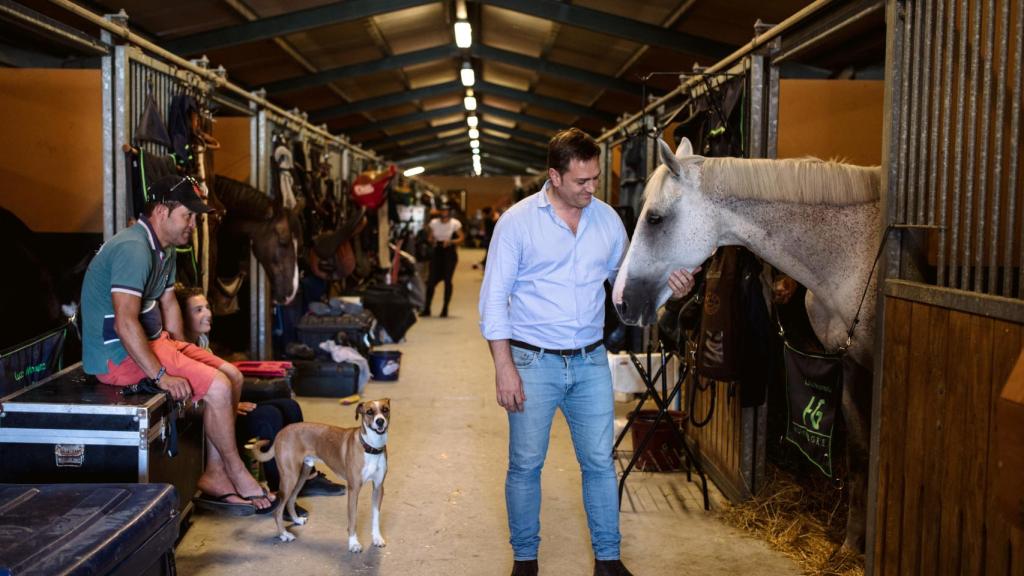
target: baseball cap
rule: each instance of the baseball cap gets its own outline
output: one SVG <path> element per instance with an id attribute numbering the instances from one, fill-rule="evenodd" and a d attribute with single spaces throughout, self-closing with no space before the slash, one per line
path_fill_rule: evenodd
<path id="1" fill-rule="evenodd" d="M 203 201 L 199 194 L 199 186 L 192 177 L 170 175 L 159 178 L 148 187 L 148 194 L 152 200 L 163 202 L 171 201 L 180 203 L 190 210 L 196 213 L 210 213 L 216 211 Z"/>

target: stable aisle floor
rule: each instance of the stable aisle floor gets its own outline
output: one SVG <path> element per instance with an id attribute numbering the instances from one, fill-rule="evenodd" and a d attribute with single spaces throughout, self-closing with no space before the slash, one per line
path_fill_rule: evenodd
<path id="1" fill-rule="evenodd" d="M 404 354 L 398 383 L 369 383 L 364 398 L 391 397 L 393 421 L 389 437 L 389 465 L 380 525 L 388 546 L 375 549 L 370 539 L 370 489 L 360 495 L 358 534 L 365 551 L 358 555 L 346 551 L 346 497 L 306 497 L 299 502 L 311 512 L 308 525 L 290 528 L 298 539 L 286 544 L 277 539 L 273 517 L 234 518 L 199 514 L 177 549 L 178 571 L 185 575 L 235 575 L 278 574 L 417 576 L 508 575 L 512 564 L 505 517 L 504 482 L 507 445 L 507 419 L 495 401 L 492 365 L 487 347 L 478 330 L 477 298 L 482 274 L 470 266 L 483 255 L 480 250 L 461 250 L 450 319 L 421 318 L 400 348 Z M 686 483 L 684 474 L 632 474 L 629 481 L 629 494 L 621 518 L 624 560 L 637 576 L 700 574 L 800 574 L 794 563 L 764 544 L 727 527 L 701 508 L 696 484 Z M 542 541 L 540 551 L 541 575 L 584 576 L 591 574 L 593 564 L 580 493 L 580 477 L 567 428 L 558 413 L 543 477 Z M 342 406 L 334 399 L 300 398 L 306 420 L 354 427 L 355 406 Z"/>

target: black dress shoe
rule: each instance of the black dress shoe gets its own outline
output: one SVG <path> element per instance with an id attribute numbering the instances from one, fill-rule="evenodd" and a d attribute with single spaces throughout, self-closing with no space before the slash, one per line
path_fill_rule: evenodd
<path id="1" fill-rule="evenodd" d="M 300 491 L 299 496 L 334 496 L 346 494 L 346 486 L 332 482 L 326 477 L 324 473 L 318 471 L 314 477 L 307 480 Z"/>
<path id="2" fill-rule="evenodd" d="M 531 560 L 515 560 L 511 576 L 538 576 L 538 563 L 536 559 Z"/>
<path id="3" fill-rule="evenodd" d="M 613 560 L 595 560 L 594 576 L 632 576 L 632 574 L 622 563 L 619 559 Z"/>

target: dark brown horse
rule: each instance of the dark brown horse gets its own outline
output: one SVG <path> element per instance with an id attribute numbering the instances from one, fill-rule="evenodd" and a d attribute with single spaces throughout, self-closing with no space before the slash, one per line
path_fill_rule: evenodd
<path id="1" fill-rule="evenodd" d="M 212 235 L 215 239 L 210 251 L 210 267 L 215 273 L 210 289 L 211 302 L 216 313 L 229 313 L 234 310 L 226 302 L 233 300 L 247 272 L 250 249 L 270 277 L 272 301 L 278 304 L 289 304 L 294 298 L 298 289 L 297 251 L 301 236 L 301 227 L 295 214 L 257 189 L 245 184 L 219 175 L 215 181 L 214 197 L 224 206 L 225 212 Z"/>

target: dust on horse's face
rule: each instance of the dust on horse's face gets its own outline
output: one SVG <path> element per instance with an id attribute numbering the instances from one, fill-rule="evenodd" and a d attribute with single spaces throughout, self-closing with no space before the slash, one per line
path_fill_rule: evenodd
<path id="1" fill-rule="evenodd" d="M 667 280 L 672 271 L 682 268 L 693 270 L 708 258 L 717 246 L 719 225 L 713 203 L 700 192 L 700 165 L 704 158 L 693 155 L 689 141 L 684 138 L 675 154 L 659 139 L 659 150 L 663 164 L 656 169 L 645 188 L 645 203 L 640 213 L 631 243 L 617 277 L 613 293 L 613 301 L 620 318 L 627 324 L 650 324 L 656 321 L 656 311 L 672 295 Z"/>
<path id="2" fill-rule="evenodd" d="M 263 224 L 259 233 L 253 235 L 252 240 L 253 251 L 260 262 L 266 269 L 271 279 L 271 295 L 274 303 L 287 304 L 293 299 L 298 289 L 297 239 L 298 231 L 293 231 L 287 210 L 276 210 L 271 220 Z"/>

